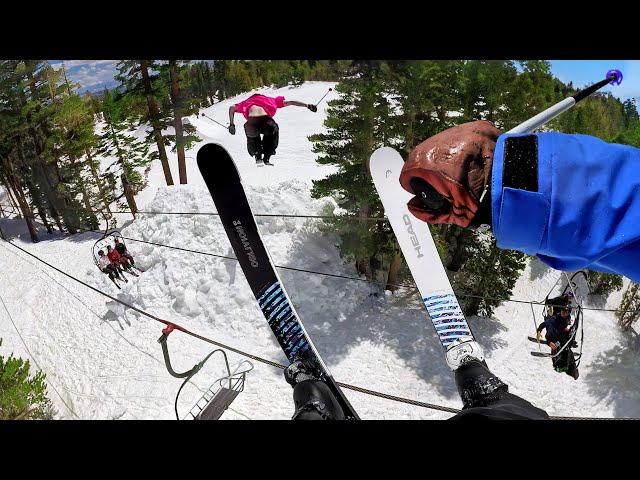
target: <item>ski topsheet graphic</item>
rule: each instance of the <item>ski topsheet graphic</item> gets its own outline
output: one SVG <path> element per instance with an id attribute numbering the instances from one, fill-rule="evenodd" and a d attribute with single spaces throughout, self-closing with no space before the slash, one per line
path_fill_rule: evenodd
<path id="1" fill-rule="evenodd" d="M 200 171 L 209 190 L 232 247 L 258 304 L 282 349 L 290 362 L 300 359 L 310 360 L 316 366 L 319 376 L 329 387 L 338 400 L 347 419 L 358 419 L 357 414 L 330 374 L 326 366 L 308 336 L 286 292 L 263 242 L 249 203 L 242 185 L 239 173 L 231 157 L 223 147 L 217 144 L 207 144 L 198 151 L 197 160 Z"/>
<path id="2" fill-rule="evenodd" d="M 452 369 L 456 369 L 463 357 L 470 355 L 481 360 L 483 359 L 482 348 L 477 344 L 456 298 L 439 256 L 428 225 L 412 216 L 407 207 L 407 203 L 413 196 L 401 187 L 399 180 L 404 161 L 398 152 L 388 147 L 383 147 L 374 152 L 370 160 L 370 169 L 372 177 L 385 211 L 422 298 L 430 318 L 440 341 L 447 353 L 447 362 Z"/>

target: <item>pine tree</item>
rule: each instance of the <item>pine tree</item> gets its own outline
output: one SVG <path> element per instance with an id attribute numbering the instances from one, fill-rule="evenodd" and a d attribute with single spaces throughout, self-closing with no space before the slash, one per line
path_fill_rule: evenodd
<path id="1" fill-rule="evenodd" d="M 593 271 L 587 271 L 587 279 L 589 284 L 590 294 L 595 295 L 601 295 L 606 297 L 612 293 L 612 292 L 621 290 L 623 286 L 623 279 L 620 275 L 616 275 Z"/>
<path id="2" fill-rule="evenodd" d="M 175 135 L 167 137 L 174 140 L 175 145 L 173 150 L 177 152 L 180 183 L 186 184 L 187 180 L 185 148 L 189 148 L 199 139 L 195 134 L 195 128 L 189 124 L 183 124 L 183 117 L 191 115 L 198 112 L 197 102 L 192 98 L 187 98 L 181 90 L 180 85 L 182 78 L 187 71 L 184 61 L 171 60 L 166 64 L 159 68 L 168 76 L 169 89 L 171 102 L 172 119 Z"/>
<path id="3" fill-rule="evenodd" d="M 162 132 L 169 124 L 165 117 L 160 111 L 158 98 L 163 96 L 166 85 L 161 85 L 161 80 L 158 76 L 159 67 L 156 61 L 148 60 L 124 60 L 117 63 L 118 73 L 115 78 L 122 84 L 128 96 L 145 99 L 147 105 L 146 116 L 141 120 L 150 122 L 152 128 L 145 139 L 148 145 L 155 144 L 157 150 L 150 152 L 150 161 L 160 159 L 166 183 L 169 187 L 174 184 L 166 151 L 166 147 L 169 143 L 164 137 Z"/>
<path id="4" fill-rule="evenodd" d="M 510 298 L 514 286 L 526 264 L 526 255 L 516 251 L 497 249 L 496 240 L 492 235 L 484 233 L 474 233 L 464 247 L 468 258 L 459 274 L 455 276 L 453 284 L 454 291 L 460 297 L 465 315 L 480 315 L 488 318 L 493 314 L 495 307 Z"/>
<path id="5" fill-rule="evenodd" d="M 629 129 L 637 127 L 640 122 L 640 116 L 637 109 L 637 103 L 635 98 L 624 100 L 623 105 L 623 119 L 625 128 Z"/>
<path id="6" fill-rule="evenodd" d="M 53 419 L 55 412 L 47 394 L 46 376 L 43 372 L 39 371 L 33 376 L 30 371 L 30 361 L 15 357 L 11 354 L 7 359 L 0 354 L 0 420 L 41 419 Z M 2 344 L 2 339 L 0 339 L 0 347 Z"/>
<path id="7" fill-rule="evenodd" d="M 32 241 L 37 243 L 38 237 L 34 222 L 34 217 L 24 195 L 24 182 L 16 167 L 18 152 L 22 137 L 27 134 L 22 113 L 23 102 L 20 86 L 22 80 L 19 69 L 20 61 L 1 61 L 0 66 L 0 161 L 2 181 L 13 202 L 19 206 L 20 212 L 25 221 Z"/>
<path id="8" fill-rule="evenodd" d="M 332 195 L 340 207 L 350 214 L 360 217 L 361 221 L 337 218 L 332 222 L 341 239 L 341 252 L 347 257 L 355 260 L 358 271 L 372 280 L 386 270 L 388 282 L 389 265 L 398 252 L 398 246 L 387 222 L 372 222 L 365 219 L 372 216 L 382 216 L 383 210 L 370 178 L 369 159 L 374 150 L 389 143 L 388 123 L 392 113 L 382 62 L 372 61 L 354 62 L 352 74 L 335 88 L 341 97 L 329 103 L 328 116 L 325 122 L 327 133 L 313 135 L 308 138 L 314 143 L 313 151 L 319 155 L 315 160 L 321 165 L 336 165 L 337 171 L 325 178 L 313 182 L 312 196 L 316 198 Z"/>
<path id="9" fill-rule="evenodd" d="M 405 156 L 422 141 L 460 122 L 457 116 L 451 116 L 451 112 L 460 112 L 463 106 L 459 94 L 462 87 L 462 61 L 402 61 L 391 63 L 390 75 L 393 79 L 394 98 L 400 106 L 401 114 L 396 116 L 396 124 L 393 129 L 403 140 L 402 144 L 398 146 L 404 151 Z"/>
<path id="10" fill-rule="evenodd" d="M 146 180 L 138 169 L 149 164 L 150 160 L 148 153 L 149 146 L 146 142 L 140 141 L 127 134 L 126 121 L 121 107 L 110 92 L 105 91 L 103 102 L 103 109 L 105 120 L 105 127 L 100 139 L 99 153 L 104 156 L 116 157 L 114 161 L 105 169 L 106 180 L 113 191 L 118 179 L 121 180 L 123 194 L 113 200 L 116 200 L 124 196 L 134 217 L 137 210 L 134 194 L 145 186 Z M 132 190 L 128 190 L 128 186 L 132 186 Z"/>
<path id="11" fill-rule="evenodd" d="M 629 285 L 623 296 L 621 303 L 615 314 L 618 319 L 619 325 L 625 330 L 629 330 L 636 321 L 640 318 L 640 284 L 631 282 Z"/>

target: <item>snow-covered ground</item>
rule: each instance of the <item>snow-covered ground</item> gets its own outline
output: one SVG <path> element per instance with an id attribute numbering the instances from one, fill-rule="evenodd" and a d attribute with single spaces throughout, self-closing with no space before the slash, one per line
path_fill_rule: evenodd
<path id="1" fill-rule="evenodd" d="M 30 358 L 46 373 L 59 418 L 106 419 L 174 419 L 173 402 L 181 381 L 167 374 L 158 342 L 162 325 L 128 310 L 61 275 L 5 243 L 0 243 L 0 336 L 4 341 L 0 351 Z M 372 288 L 367 283 L 279 270 L 288 291 L 318 349 L 337 380 L 399 396 L 459 408 L 461 403 L 438 341 L 416 293 L 402 292 L 382 298 L 371 296 Z M 128 241 L 128 246 L 145 272 L 118 290 L 93 265 L 90 248 L 100 235 L 87 233 L 68 237 L 42 235 L 42 242 L 31 245 L 21 220 L 2 220 L 2 230 L 23 248 L 92 285 L 149 312 L 221 342 L 282 363 L 286 360 L 267 326 L 236 261 Z M 497 309 L 494 319 L 470 319 L 492 369 L 517 393 L 556 416 L 640 417 L 640 353 L 634 341 L 619 332 L 611 312 L 586 312 L 584 353 L 579 381 L 552 371 L 549 360 L 531 357 L 529 350 L 538 348 L 525 338 L 533 332 L 531 309 L 527 304 L 508 303 Z M 149 187 L 136 198 L 141 211 L 216 211 L 194 161 L 199 146 L 210 141 L 222 143 L 236 160 L 255 213 L 317 214 L 334 205 L 331 199 L 310 199 L 311 182 L 332 172 L 332 167 L 316 165 L 307 136 L 322 131 L 326 105 L 323 101 L 317 113 L 293 106 L 279 111 L 276 117 L 282 133 L 274 167 L 256 168 L 246 151 L 241 118 L 237 118 L 238 132 L 235 136 L 203 117 L 189 117 L 203 141 L 187 152 L 189 185 L 166 187 L 159 163 L 151 167 Z M 340 259 L 336 235 L 321 232 L 319 220 L 294 218 L 259 218 L 259 225 L 276 264 L 357 277 L 356 268 Z M 234 256 L 218 218 L 211 216 L 140 215 L 136 220 L 121 214 L 122 233 L 127 237 L 227 256 Z M 222 419 L 286 419 L 293 413 L 291 391 L 280 370 L 254 361 L 255 369 L 248 374 L 245 388 Z M 363 419 L 444 419 L 451 415 L 344 390 Z M 513 298 L 541 301 L 560 275 L 534 259 L 518 281 Z M 168 339 L 175 370 L 182 371 L 193 366 L 209 352 L 212 346 L 175 331 Z M 215 355 L 184 389 L 178 406 L 184 415 L 206 387 L 222 374 L 223 364 Z M 307 102 L 316 102 L 333 83 L 309 82 L 298 88 L 261 91 Z M 225 124 L 231 99 L 202 111 Z M 178 178 L 175 155 L 169 154 L 175 182 Z M 598 306 L 614 306 L 621 295 L 617 294 Z M 243 358 L 228 352 L 232 369 Z"/>

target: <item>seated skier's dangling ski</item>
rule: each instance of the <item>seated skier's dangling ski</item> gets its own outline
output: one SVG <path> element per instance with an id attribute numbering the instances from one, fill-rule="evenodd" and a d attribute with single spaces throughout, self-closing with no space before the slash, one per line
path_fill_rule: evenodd
<path id="1" fill-rule="evenodd" d="M 370 169 L 372 177 L 385 211 L 422 298 L 430 318 L 440 341 L 446 352 L 446 361 L 452 370 L 456 370 L 465 357 L 469 356 L 484 361 L 482 349 L 475 339 L 460 307 L 440 259 L 428 225 L 415 219 L 408 210 L 407 203 L 413 196 L 401 187 L 399 179 L 404 162 L 400 154 L 392 148 L 383 147 L 374 152 L 370 160 Z"/>
<path id="2" fill-rule="evenodd" d="M 211 195 L 230 242 L 251 289 L 267 321 L 288 359 L 292 364 L 301 361 L 312 371 L 316 378 L 324 382 L 336 398 L 347 419 L 360 419 L 332 377 L 306 332 L 285 290 L 262 240 L 235 164 L 226 150 L 218 144 L 207 144 L 200 148 L 197 155 L 198 166 Z"/>

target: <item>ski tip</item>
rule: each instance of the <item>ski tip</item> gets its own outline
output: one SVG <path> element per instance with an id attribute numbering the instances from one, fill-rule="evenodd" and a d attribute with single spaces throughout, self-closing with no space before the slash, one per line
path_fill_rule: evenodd
<path id="1" fill-rule="evenodd" d="M 197 162 L 200 169 L 202 167 L 201 163 L 207 161 L 207 159 L 213 158 L 221 154 L 228 155 L 228 153 L 221 144 L 211 143 L 207 143 L 200 148 L 197 153 Z"/>
<path id="2" fill-rule="evenodd" d="M 390 147 L 381 147 L 374 151 L 369 160 L 369 169 L 373 178 L 388 178 L 392 172 L 394 177 L 397 181 L 404 161 L 399 152 Z"/>
<path id="3" fill-rule="evenodd" d="M 370 164 L 390 158 L 397 157 L 402 159 L 401 155 L 394 149 L 390 147 L 385 146 L 379 148 L 374 151 L 370 158 Z"/>
<path id="4" fill-rule="evenodd" d="M 615 85 L 620 85 L 623 79 L 623 76 L 621 71 L 617 69 L 612 69 L 607 72 L 606 77 L 606 78 L 610 78 L 612 80 L 608 84 Z"/>

